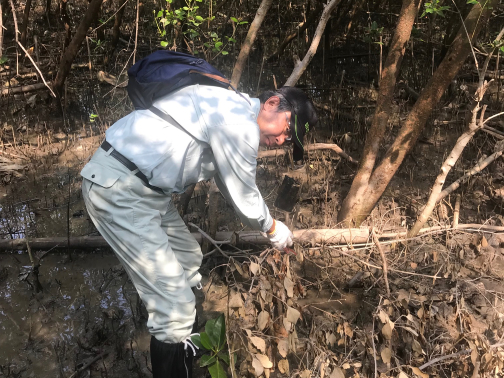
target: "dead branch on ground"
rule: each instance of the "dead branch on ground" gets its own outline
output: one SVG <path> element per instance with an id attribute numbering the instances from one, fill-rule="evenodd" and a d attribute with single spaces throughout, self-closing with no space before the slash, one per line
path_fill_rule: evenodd
<path id="1" fill-rule="evenodd" d="M 372 237 L 368 228 L 351 228 L 349 229 L 305 229 L 293 231 L 295 242 L 302 244 L 308 243 L 319 244 L 350 245 L 360 243 L 369 243 Z M 31 249 L 43 250 L 51 248 L 77 248 L 81 249 L 107 247 L 106 241 L 100 236 L 68 237 L 36 238 L 30 240 Z M 217 232 L 214 242 L 221 244 L 240 244 L 249 243 L 257 245 L 268 245 L 270 240 L 266 238 L 258 231 L 242 231 L 240 232 Z M 458 230 L 469 232 L 481 232 L 504 233 L 504 227 L 480 224 L 459 224 L 455 229 L 448 226 L 435 226 L 421 229 L 419 234 L 426 234 Z M 0 240 L 0 250 L 26 250 L 26 244 L 25 239 Z M 377 239 L 399 242 L 406 241 L 407 230 L 387 232 L 377 235 Z M 200 233 L 192 233 L 193 237 L 201 244 L 203 239 Z"/>
<path id="2" fill-rule="evenodd" d="M 358 161 L 354 159 L 343 151 L 337 144 L 317 143 L 309 145 L 305 146 L 305 151 L 311 151 L 309 152 L 320 150 L 331 150 L 335 152 L 342 157 L 355 164 L 358 164 Z M 286 154 L 286 150 L 282 149 L 273 149 L 275 150 L 259 151 L 258 158 L 263 158 L 276 157 L 281 156 Z"/>

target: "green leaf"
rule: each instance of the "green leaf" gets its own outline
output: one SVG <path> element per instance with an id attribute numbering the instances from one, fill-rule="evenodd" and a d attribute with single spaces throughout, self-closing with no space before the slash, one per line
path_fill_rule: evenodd
<path id="1" fill-rule="evenodd" d="M 230 53 L 228 51 L 222 50 L 221 53 L 223 55 L 227 55 Z"/>
<path id="2" fill-rule="evenodd" d="M 216 41 L 215 46 L 217 49 L 221 47 L 223 43 L 221 42 L 217 42 Z"/>
<path id="3" fill-rule="evenodd" d="M 477 0 L 467 0 L 467 3 L 465 4 L 470 4 L 474 5 L 479 3 L 478 2 Z"/>
<path id="4" fill-rule="evenodd" d="M 157 13 L 157 17 L 160 18 L 163 16 L 163 11 L 162 10 Z"/>
<path id="5" fill-rule="evenodd" d="M 239 25 L 248 24 L 248 21 L 242 21 L 237 24 Z"/>
<path id="6" fill-rule="evenodd" d="M 212 364 L 208 369 L 212 378 L 226 378 L 227 376 L 226 372 L 225 371 L 219 361 L 220 360 L 216 360 L 215 364 Z"/>
<path id="7" fill-rule="evenodd" d="M 201 341 L 201 337 L 200 334 L 196 334 L 196 335 L 191 336 L 191 340 L 195 346 L 196 345 L 198 348 L 202 349 L 206 349 L 203 345 Z"/>
<path id="8" fill-rule="evenodd" d="M 213 364 L 217 359 L 216 355 L 211 356 L 209 355 L 203 355 L 200 360 L 200 367 L 204 367 Z"/>
<path id="9" fill-rule="evenodd" d="M 201 334 L 200 332 L 200 337 L 201 343 L 204 348 L 208 350 L 212 350 L 212 343 L 207 333 L 206 332 L 202 332 Z"/>
<path id="10" fill-rule="evenodd" d="M 167 47 L 168 46 L 168 42 L 164 41 L 161 41 L 160 44 L 162 47 Z"/>
<path id="11" fill-rule="evenodd" d="M 213 32 L 211 32 L 210 36 L 213 38 L 217 38 L 218 37 L 217 33 Z"/>
<path id="12" fill-rule="evenodd" d="M 504 46 L 501 46 L 500 49 L 500 51 L 504 53 Z M 1 62 L 1 58 L 0 61 Z M 1 64 L 3 63 L 0 63 Z"/>
<path id="13" fill-rule="evenodd" d="M 5 56 L 1 56 L 0 59 L 0 65 L 2 65 L 6 63 L 6 61 L 7 63 L 9 59 Z"/>
<path id="14" fill-rule="evenodd" d="M 238 19 L 234 17 L 230 17 L 230 18 L 233 22 L 238 23 Z"/>
<path id="15" fill-rule="evenodd" d="M 225 327 L 225 321 L 224 314 L 222 314 L 216 319 L 208 320 L 205 326 L 205 330 L 209 337 L 213 345 L 220 350 L 223 346 L 225 342 L 226 338 Z"/>
<path id="16" fill-rule="evenodd" d="M 195 19 L 201 22 L 203 22 L 204 21 L 203 17 L 202 17 L 198 15 L 199 16 L 194 17 L 197 18 Z"/>
<path id="17" fill-rule="evenodd" d="M 219 352 L 217 355 L 217 357 L 221 359 L 228 365 L 230 365 L 230 361 L 228 353 L 224 352 Z"/>

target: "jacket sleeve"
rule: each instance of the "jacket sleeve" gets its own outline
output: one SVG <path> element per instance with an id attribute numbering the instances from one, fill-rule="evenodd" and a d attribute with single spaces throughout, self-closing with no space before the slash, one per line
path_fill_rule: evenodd
<path id="1" fill-rule="evenodd" d="M 223 194 L 233 205 L 242 222 L 253 229 L 267 232 L 273 224 L 273 220 L 256 184 L 257 151 L 259 138 L 252 133 L 243 131 L 245 127 L 258 127 L 254 125 L 241 125 L 234 127 L 214 127 L 209 134 L 209 140 L 214 156 L 218 171 L 215 180 L 219 189 Z"/>

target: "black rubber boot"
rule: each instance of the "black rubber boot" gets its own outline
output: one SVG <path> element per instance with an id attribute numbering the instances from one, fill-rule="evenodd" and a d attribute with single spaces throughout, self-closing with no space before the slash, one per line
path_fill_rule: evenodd
<path id="1" fill-rule="evenodd" d="M 186 350 L 184 350 L 184 343 L 164 343 L 151 336 L 150 350 L 153 378 L 192 378 L 192 364 L 194 356 L 190 347 Z"/>

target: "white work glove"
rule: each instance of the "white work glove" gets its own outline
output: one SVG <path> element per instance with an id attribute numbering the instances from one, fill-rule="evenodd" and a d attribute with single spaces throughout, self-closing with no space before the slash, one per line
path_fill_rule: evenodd
<path id="1" fill-rule="evenodd" d="M 287 247 L 291 247 L 293 244 L 293 235 L 286 225 L 280 221 L 274 220 L 273 227 L 273 231 L 270 233 L 266 233 L 267 238 L 269 239 L 273 247 L 281 251 L 282 251 Z"/>

